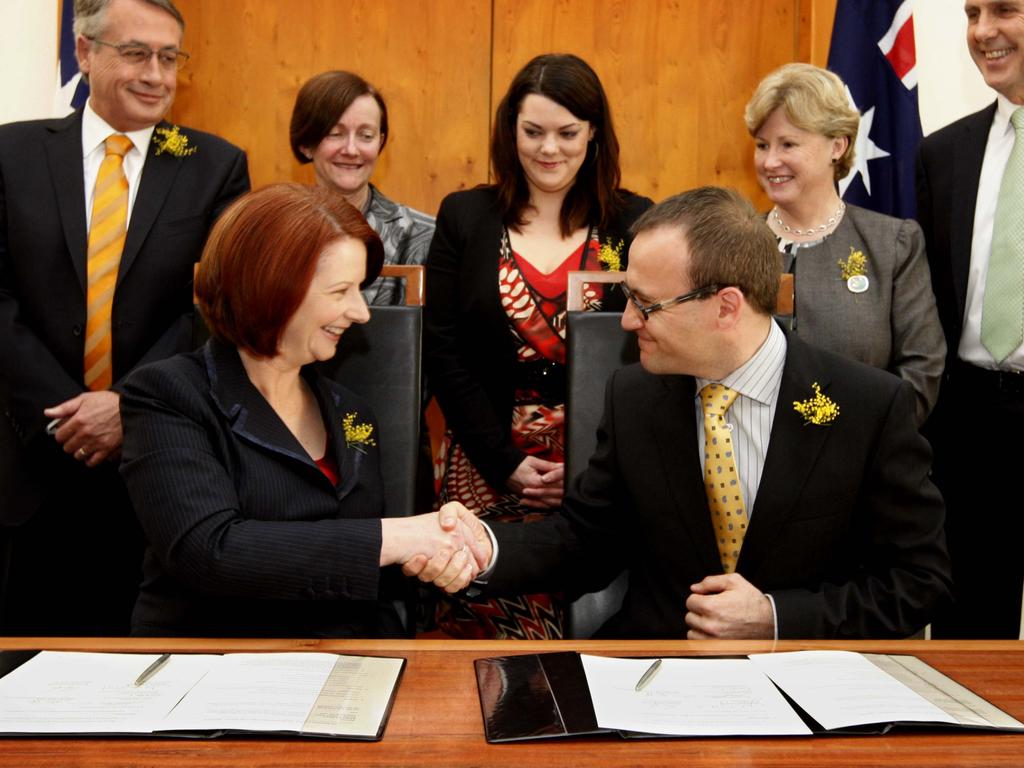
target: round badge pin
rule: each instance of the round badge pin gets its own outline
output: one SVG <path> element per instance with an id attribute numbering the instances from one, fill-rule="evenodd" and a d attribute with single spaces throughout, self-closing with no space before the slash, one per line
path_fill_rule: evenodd
<path id="1" fill-rule="evenodd" d="M 862 293 L 867 291 L 869 286 L 869 281 L 867 275 L 857 275 L 850 277 L 847 281 L 847 286 L 849 291 L 856 294 Z"/>

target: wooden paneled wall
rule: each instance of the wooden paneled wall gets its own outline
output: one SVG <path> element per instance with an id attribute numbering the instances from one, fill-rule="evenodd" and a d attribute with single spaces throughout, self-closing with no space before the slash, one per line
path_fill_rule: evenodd
<path id="1" fill-rule="evenodd" d="M 297 165 L 288 147 L 288 125 L 295 95 L 306 78 L 326 69 L 352 69 L 374 83 L 387 98 L 392 132 L 373 181 L 391 197 L 432 214 L 446 192 L 488 181 L 488 134 L 496 105 L 514 73 L 534 54 L 552 51 L 573 52 L 595 67 L 608 93 L 621 146 L 624 186 L 657 199 L 699 184 L 732 185 L 764 204 L 751 168 L 751 143 L 742 121 L 742 109 L 759 79 L 777 65 L 797 59 L 824 64 L 835 0 L 234 0 L 176 0 L 187 21 L 184 46 L 193 57 L 181 74 L 173 120 L 218 133 L 246 149 L 255 186 L 282 180 L 312 181 L 311 169 Z"/>

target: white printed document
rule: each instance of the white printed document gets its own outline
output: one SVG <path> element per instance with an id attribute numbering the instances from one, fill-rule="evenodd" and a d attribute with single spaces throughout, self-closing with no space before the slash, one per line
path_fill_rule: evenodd
<path id="1" fill-rule="evenodd" d="M 0 733 L 103 734 L 179 733 L 217 735 L 224 732 L 290 733 L 366 739 L 380 739 L 405 661 L 400 658 L 349 656 L 321 653 L 277 653 L 209 655 L 174 654 L 142 684 L 135 684 L 142 672 L 160 657 L 152 654 L 43 652 L 0 679 Z"/>
<path id="2" fill-rule="evenodd" d="M 187 731 L 204 729 L 235 730 L 288 731 L 352 736 L 375 731 L 386 713 L 403 660 L 392 658 L 342 656 L 317 653 L 227 654 L 170 714 L 161 725 L 162 729 Z"/>
<path id="3" fill-rule="evenodd" d="M 219 657 L 208 655 L 180 655 L 172 657 L 145 685 L 137 686 L 133 683 L 147 667 L 158 659 L 158 654 L 111 654 L 76 652 L 47 652 L 43 651 L 0 680 L 0 733 L 147 733 L 168 714 L 189 690 L 198 683 Z"/>
<path id="4" fill-rule="evenodd" d="M 697 736 L 754 735 L 809 735 L 811 731 L 766 676 L 749 659 L 664 659 L 657 672 L 641 691 L 635 691 L 636 684 L 651 665 L 652 659 L 620 659 L 580 654 L 598 725 L 610 729 L 666 735 Z"/>
<path id="5" fill-rule="evenodd" d="M 655 659 L 626 659 L 579 655 L 598 727 L 636 734 L 688 736 L 767 735 L 807 735 L 819 731 L 869 727 L 882 733 L 897 724 L 923 723 L 1000 731 L 1023 732 L 1024 724 L 915 657 L 836 651 L 800 651 L 751 655 L 747 658 L 663 658 L 650 680 L 637 691 L 637 685 Z"/>
<path id="6" fill-rule="evenodd" d="M 750 660 L 781 688 L 822 727 L 831 729 L 870 724 L 898 722 L 927 722 L 957 724 L 956 719 L 871 662 L 860 653 L 844 651 L 799 651 L 795 652 L 751 655 Z"/>

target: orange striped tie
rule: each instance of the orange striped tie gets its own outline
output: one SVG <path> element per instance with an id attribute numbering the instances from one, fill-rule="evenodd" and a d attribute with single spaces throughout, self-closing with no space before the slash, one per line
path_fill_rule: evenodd
<path id="1" fill-rule="evenodd" d="M 128 183 L 123 170 L 123 157 L 133 144 L 127 136 L 114 134 L 107 138 L 105 144 L 106 153 L 99 170 L 94 193 L 88 244 L 87 273 L 87 315 L 84 363 L 85 386 L 94 391 L 109 389 L 112 381 L 111 334 L 111 315 L 115 284 L 126 235 L 128 206 Z"/>

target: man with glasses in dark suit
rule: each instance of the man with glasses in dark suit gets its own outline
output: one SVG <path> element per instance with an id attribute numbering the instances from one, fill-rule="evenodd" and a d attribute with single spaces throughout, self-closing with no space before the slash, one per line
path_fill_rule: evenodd
<path id="1" fill-rule="evenodd" d="M 774 237 L 747 201 L 731 190 L 706 187 L 671 197 L 638 219 L 625 278 L 628 301 L 621 325 L 639 338 L 640 364 L 619 369 L 610 378 L 596 449 L 587 469 L 575 480 L 560 513 L 531 526 L 490 524 L 490 534 L 469 511 L 443 509 L 444 525 L 467 525 L 485 589 L 500 591 L 563 588 L 571 593 L 592 592 L 625 567 L 631 575 L 622 608 L 599 632 L 612 637 L 767 638 L 857 638 L 906 636 L 924 627 L 949 589 L 941 497 L 929 479 L 930 451 L 916 429 L 914 397 L 909 385 L 888 373 L 821 351 L 786 333 L 772 319 L 781 275 Z M 458 570 L 439 557 L 425 564 L 421 558 L 405 570 L 446 587 Z"/>

